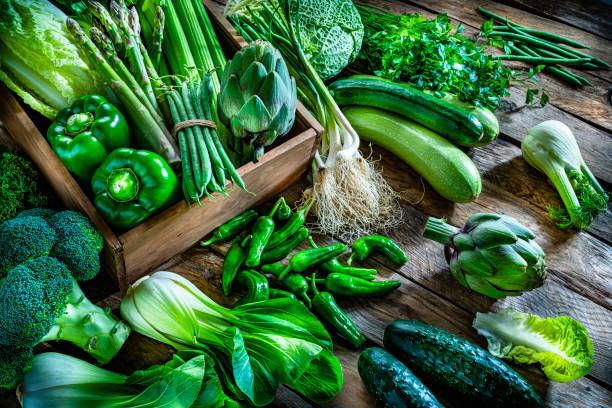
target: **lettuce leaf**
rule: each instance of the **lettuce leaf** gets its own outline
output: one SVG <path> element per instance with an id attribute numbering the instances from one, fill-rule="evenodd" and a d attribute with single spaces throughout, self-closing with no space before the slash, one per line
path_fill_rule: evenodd
<path id="1" fill-rule="evenodd" d="M 67 30 L 65 24 L 67 16 L 59 9 L 46 0 L 12 0 L 4 3 L 0 10 L 0 79 L 12 90 L 24 99 L 26 103 L 46 117 L 53 118 L 59 110 L 69 105 L 77 98 L 86 94 L 99 93 L 104 87 L 103 79 L 88 64 L 80 49 L 73 41 L 71 34 Z"/>
<path id="2" fill-rule="evenodd" d="M 487 338 L 489 352 L 497 357 L 506 359 L 525 364 L 540 363 L 543 371 L 548 378 L 557 382 L 567 382 L 575 380 L 589 373 L 592 367 L 594 353 L 592 343 L 584 326 L 574 319 L 564 316 L 553 318 L 543 318 L 526 313 L 517 312 L 510 307 L 496 313 L 477 313 L 473 326 L 479 333 Z"/>

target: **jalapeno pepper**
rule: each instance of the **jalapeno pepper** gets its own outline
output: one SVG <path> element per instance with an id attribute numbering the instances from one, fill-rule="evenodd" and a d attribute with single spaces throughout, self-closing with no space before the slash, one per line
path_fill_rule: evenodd
<path id="1" fill-rule="evenodd" d="M 232 284 L 235 277 L 246 258 L 246 251 L 243 247 L 240 239 L 234 239 L 230 248 L 227 253 L 223 263 L 222 274 L 222 289 L 225 296 L 229 296 L 231 294 Z"/>
<path id="2" fill-rule="evenodd" d="M 319 265 L 322 270 L 327 273 L 340 273 L 344 274 L 358 277 L 369 280 L 374 280 L 376 275 L 377 271 L 376 269 L 370 269 L 353 267 L 349 267 L 342 265 L 335 257 Z M 317 246 L 314 242 L 310 236 L 309 241 L 313 248 L 317 248 Z"/>
<path id="3" fill-rule="evenodd" d="M 293 213 L 284 225 L 279 229 L 273 232 L 266 246 L 266 250 L 276 247 L 285 241 L 296 233 L 304 223 L 313 199 L 312 197 L 301 209 Z"/>
<path id="4" fill-rule="evenodd" d="M 269 299 L 269 286 L 267 278 L 261 273 L 251 269 L 247 270 L 243 270 L 239 272 L 236 278 L 239 283 L 247 288 L 247 294 L 235 304 L 237 306 Z"/>
<path id="5" fill-rule="evenodd" d="M 289 291 L 303 299 L 307 303 L 308 307 L 312 306 L 311 300 L 307 294 L 309 286 L 308 282 L 302 275 L 290 273 L 281 280 L 281 282 Z M 278 277 L 285 267 L 285 266 L 278 264 L 268 264 L 261 267 L 262 271 L 266 272 Z"/>
<path id="6" fill-rule="evenodd" d="M 305 271 L 309 268 L 331 259 L 345 252 L 346 246 L 342 243 L 336 243 L 331 245 L 323 247 L 309 249 L 298 252 L 292 256 L 289 263 L 278 277 L 282 280 L 285 275 L 291 271 L 300 273 Z"/>
<path id="7" fill-rule="evenodd" d="M 361 261 L 365 260 L 373 251 L 381 252 L 389 259 L 396 264 L 403 265 L 407 262 L 407 258 L 404 252 L 390 238 L 378 235 L 371 235 L 360 238 L 353 242 L 352 247 L 352 252 L 346 264 L 350 265 L 353 259 L 356 258 Z"/>
<path id="8" fill-rule="evenodd" d="M 288 219 L 291 216 L 292 212 L 290 206 L 288 205 L 283 197 L 281 197 L 282 202 L 279 207 L 275 215 L 275 220 L 278 221 L 284 221 Z"/>
<path id="9" fill-rule="evenodd" d="M 273 288 L 269 288 L 269 299 L 286 298 L 297 300 L 297 298 L 295 294 L 282 290 Z"/>
<path id="10" fill-rule="evenodd" d="M 68 170 L 82 182 L 89 183 L 94 172 L 112 150 L 122 147 L 129 147 L 130 131 L 128 123 L 119 110 L 100 95 L 86 95 L 75 99 L 71 106 L 65 108 L 60 111 L 47 131 L 47 137 L 53 150 Z"/>
<path id="11" fill-rule="evenodd" d="M 209 240 L 200 242 L 201 246 L 206 246 L 216 242 L 228 240 L 233 238 L 245 229 L 258 217 L 258 213 L 254 210 L 249 210 L 233 218 L 224 224 L 218 227 L 213 233 L 213 235 Z"/>
<path id="12" fill-rule="evenodd" d="M 249 267 L 257 267 L 260 263 L 260 258 L 271 236 L 275 226 L 274 217 L 279 207 L 285 199 L 280 198 L 277 202 L 268 216 L 259 216 L 252 229 L 252 238 L 250 242 L 245 263 Z"/>
<path id="13" fill-rule="evenodd" d="M 301 227 L 294 235 L 289 238 L 283 243 L 271 249 L 268 249 L 263 252 L 261 256 L 261 263 L 265 264 L 274 263 L 283 259 L 287 256 L 305 240 L 308 238 L 309 232 L 306 227 Z"/>
<path id="14" fill-rule="evenodd" d="M 327 321 L 334 327 L 336 331 L 350 343 L 353 347 L 358 348 L 364 343 L 365 339 L 348 315 L 338 306 L 332 294 L 328 292 L 319 292 L 315 283 L 315 276 L 313 273 L 311 278 L 314 295 L 312 302 L 313 308 Z"/>
<path id="15" fill-rule="evenodd" d="M 337 273 L 333 273 L 328 275 L 326 279 L 317 279 L 317 283 L 324 283 L 327 290 L 332 293 L 340 295 L 363 297 L 371 297 L 382 296 L 396 289 L 401 285 L 400 281 L 393 280 L 383 281 L 370 281 L 356 277 Z"/>

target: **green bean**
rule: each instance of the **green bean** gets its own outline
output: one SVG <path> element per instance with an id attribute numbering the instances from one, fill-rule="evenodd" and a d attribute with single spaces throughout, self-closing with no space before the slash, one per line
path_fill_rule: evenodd
<path id="1" fill-rule="evenodd" d="M 201 163 L 202 163 L 203 182 L 204 186 L 207 186 L 212 176 L 212 172 L 211 161 L 208 148 L 202 130 L 199 126 L 196 126 L 198 138 L 198 142 Z M 192 79 L 190 77 L 189 82 L 189 90 L 192 106 L 195 107 L 195 113 L 197 118 L 203 118 L 203 114 L 201 106 L 197 97 L 195 87 Z M 206 194 L 208 194 L 205 189 Z"/>
<path id="2" fill-rule="evenodd" d="M 188 127 L 186 129 L 190 150 L 190 157 L 192 164 L 196 186 L 200 196 L 202 195 L 205 187 L 203 180 L 202 168 L 195 139 L 199 129 L 198 127 Z M 183 107 L 183 120 L 195 119 L 195 115 L 189 99 L 186 83 L 184 81 L 181 87 L 181 95 Z M 181 106 L 179 106 L 179 113 L 181 113 Z"/>
<path id="3" fill-rule="evenodd" d="M 194 183 L 193 174 L 189 157 L 188 147 L 184 130 L 178 131 L 178 137 L 180 152 L 182 159 L 182 183 L 183 191 L 186 201 L 190 204 L 190 199 L 197 195 Z M 167 95 L 169 105 L 172 118 L 175 123 L 182 122 L 172 94 L 175 92 L 173 91 Z"/>
<path id="4" fill-rule="evenodd" d="M 573 53 L 563 50 L 561 45 L 552 44 L 552 43 L 539 39 L 528 34 L 520 34 L 513 32 L 502 32 L 494 31 L 490 33 L 490 36 L 497 35 L 507 38 L 521 41 L 524 43 L 528 43 L 547 50 L 559 53 L 564 57 L 571 59 L 576 59 L 577 55 Z M 584 54 L 582 54 L 591 60 L 595 60 L 594 58 Z"/>
<path id="5" fill-rule="evenodd" d="M 576 75 L 560 67 L 551 66 L 547 66 L 543 69 L 573 85 L 582 86 L 583 84 L 581 80 L 583 78 Z M 517 46 L 509 44 L 510 49 L 518 54 L 523 55 L 530 55 L 535 57 L 540 55 L 525 45 L 521 45 Z M 589 81 L 583 80 L 587 82 Z"/>
<path id="6" fill-rule="evenodd" d="M 559 44 L 566 44 L 574 47 L 579 48 L 587 49 L 588 47 L 581 43 L 559 35 L 543 31 L 532 29 L 527 28 L 518 24 L 514 23 L 514 25 L 497 26 L 493 26 L 492 30 L 499 31 L 507 31 L 513 28 L 523 33 Z"/>
<path id="7" fill-rule="evenodd" d="M 520 61 L 540 65 L 540 64 L 545 65 L 559 64 L 571 66 L 576 65 L 581 65 L 591 60 L 587 58 L 576 58 L 572 59 L 566 58 L 548 58 L 536 56 L 507 55 L 497 56 L 498 59 L 503 60 Z"/>

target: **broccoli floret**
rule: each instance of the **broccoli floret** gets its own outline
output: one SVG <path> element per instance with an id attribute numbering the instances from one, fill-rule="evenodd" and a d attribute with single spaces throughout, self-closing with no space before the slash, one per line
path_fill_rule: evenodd
<path id="1" fill-rule="evenodd" d="M 24 374 L 30 370 L 32 366 L 32 361 L 33 355 L 32 348 L 25 348 L 21 349 L 8 346 L 0 345 L 0 388 L 6 388 L 11 389 L 16 387 L 20 383 L 23 378 Z"/>
<path id="2" fill-rule="evenodd" d="M 26 208 L 37 207 L 44 207 L 48 206 L 49 198 L 46 190 L 43 184 L 39 185 L 40 179 L 40 175 L 35 169 L 33 164 L 29 161 L 12 153 L 7 152 L 0 155 L 0 223 L 13 217 Z"/>
<path id="3" fill-rule="evenodd" d="M 9 270 L 27 260 L 49 255 L 56 242 L 56 232 L 45 219 L 37 216 L 25 216 L 13 218 L 0 224 L 0 278 L 4 277 Z"/>
<path id="4" fill-rule="evenodd" d="M 57 318 L 64 314 L 72 293 L 72 275 L 66 266 L 54 258 L 46 257 L 40 257 L 28 261 L 10 270 L 0 288 L 0 321 L 3 322 L 0 331 L 0 344 L 16 347 L 33 347 L 45 337 L 54 325 Z"/>
<path id="5" fill-rule="evenodd" d="M 17 217 L 36 216 L 41 217 L 45 219 L 47 219 L 56 213 L 56 211 L 52 209 L 46 208 L 34 208 L 23 211 L 17 215 Z"/>
<path id="6" fill-rule="evenodd" d="M 73 211 L 60 211 L 47 219 L 56 233 L 57 237 L 57 241 L 50 254 L 66 264 L 71 271 L 76 280 L 83 281 L 91 279 L 99 272 L 100 268 L 99 254 L 103 246 L 103 239 L 101 234 L 84 215 Z"/>
<path id="7" fill-rule="evenodd" d="M 40 257 L 28 261 L 10 270 L 5 279 L 0 281 L 0 345 L 18 348 L 31 348 L 42 341 L 63 340 L 71 342 L 86 351 L 102 364 L 108 363 L 118 352 L 129 335 L 130 329 L 125 323 L 116 319 L 108 309 L 103 309 L 95 305 L 88 300 L 66 266 L 55 258 L 49 257 Z"/>

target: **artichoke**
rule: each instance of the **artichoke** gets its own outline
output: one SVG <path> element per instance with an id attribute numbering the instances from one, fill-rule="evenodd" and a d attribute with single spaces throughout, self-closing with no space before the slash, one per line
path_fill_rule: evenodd
<path id="1" fill-rule="evenodd" d="M 507 296 L 517 296 L 524 292 L 541 286 L 546 278 L 544 252 L 534 240 L 535 236 L 530 230 L 521 225 L 512 217 L 503 215 L 480 213 L 470 216 L 464 227 L 459 229 L 447 224 L 445 220 L 430 217 L 427 222 L 423 237 L 437 241 L 445 245 L 445 257 L 455 278 L 464 286 L 484 295 L 494 298 L 503 298 Z"/>
<path id="2" fill-rule="evenodd" d="M 279 51 L 268 42 L 256 40 L 236 53 L 233 59 L 226 64 L 221 80 L 218 98 L 218 112 L 221 122 L 229 127 L 234 137 L 238 139 L 238 143 L 234 143 L 234 150 L 242 151 L 243 155 L 255 161 L 263 154 L 263 148 L 273 143 L 275 139 L 288 133 L 294 123 L 296 106 L 296 81 L 289 74 L 287 67 Z"/>

